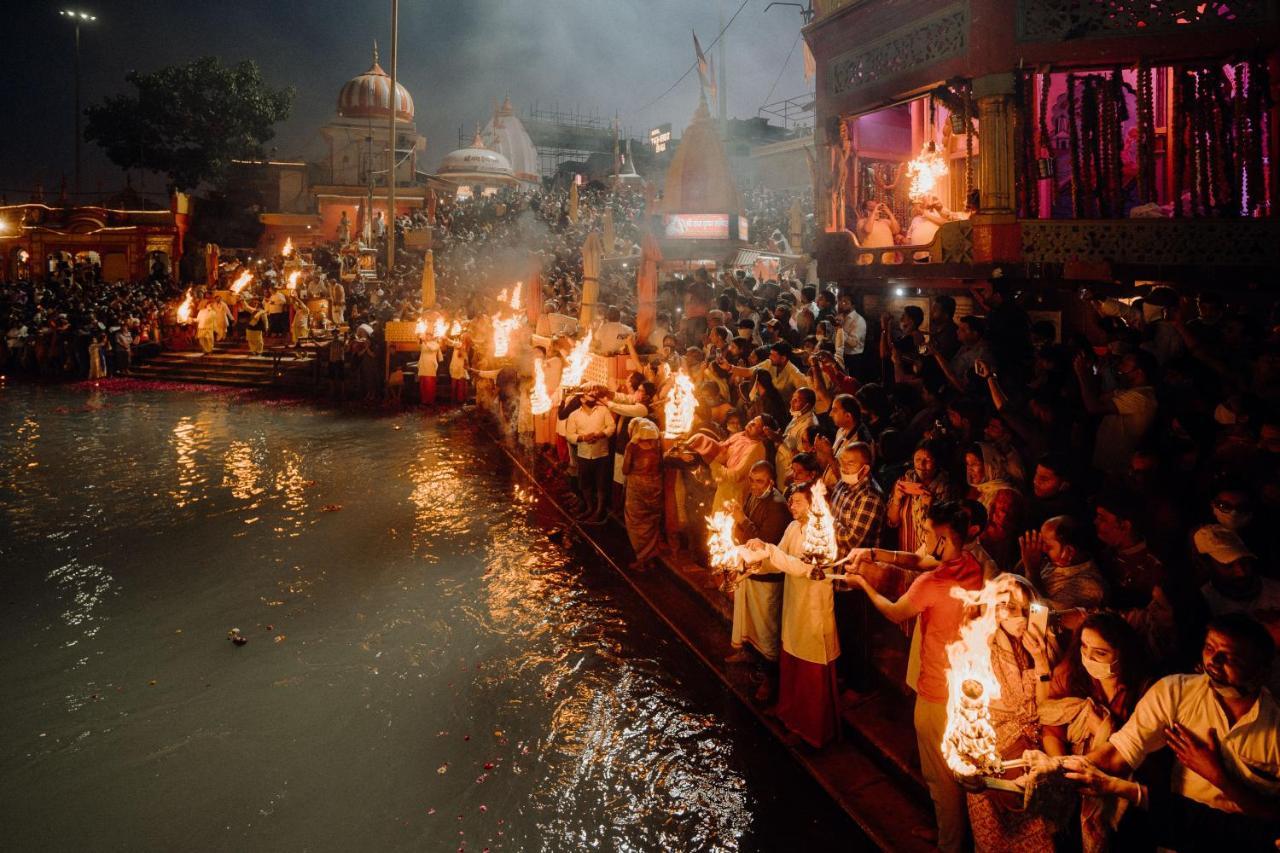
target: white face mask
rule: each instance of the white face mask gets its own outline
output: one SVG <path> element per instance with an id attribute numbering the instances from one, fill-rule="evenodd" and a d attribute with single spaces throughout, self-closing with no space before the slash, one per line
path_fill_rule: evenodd
<path id="1" fill-rule="evenodd" d="M 1212 511 L 1214 516 L 1218 523 L 1227 528 L 1234 531 L 1239 530 L 1247 525 L 1252 519 L 1252 513 L 1245 512 L 1238 510 L 1224 510 L 1214 507 Z"/>
<path id="2" fill-rule="evenodd" d="M 1082 652 L 1081 657 L 1083 665 L 1086 671 L 1092 678 L 1101 680 L 1113 677 L 1117 675 L 1119 670 L 1118 661 L 1113 661 L 1109 663 L 1104 663 L 1092 660 Z"/>
<path id="3" fill-rule="evenodd" d="M 841 473 L 841 480 L 848 485 L 856 485 L 862 481 L 868 472 L 868 466 L 864 466 L 854 473 Z"/>

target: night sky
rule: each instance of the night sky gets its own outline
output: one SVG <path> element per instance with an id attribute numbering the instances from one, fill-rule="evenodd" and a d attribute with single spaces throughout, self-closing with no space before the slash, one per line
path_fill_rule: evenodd
<path id="1" fill-rule="evenodd" d="M 73 181 L 73 38 L 71 24 L 56 13 L 59 8 L 80 8 L 99 17 L 82 29 L 83 104 L 126 89 L 123 75 L 214 54 L 228 64 L 247 58 L 258 62 L 270 84 L 297 88 L 293 114 L 270 144 L 281 158 L 317 151 L 319 126 L 334 115 L 337 94 L 346 80 L 368 69 L 373 39 L 377 39 L 384 68 L 389 67 L 389 2 L 250 0 L 90 0 L 77 6 L 33 0 L 8 4 L 0 47 L 5 58 L 6 84 L 0 91 L 4 131 L 0 151 L 0 190 L 10 203 L 23 201 L 39 179 L 55 195 L 64 174 Z M 637 138 L 651 126 L 667 122 L 684 127 L 697 101 L 696 73 L 648 110 L 639 110 L 670 86 L 693 61 L 691 28 L 707 46 L 718 31 L 717 0 L 401 0 L 399 77 L 414 97 L 419 131 L 426 134 L 430 167 L 457 144 L 458 128 L 488 119 L 494 101 L 509 93 L 520 115 L 534 102 L 618 116 Z M 801 19 L 795 7 L 777 7 L 764 14 L 765 0 L 749 0 L 729 31 L 729 115 L 745 118 L 756 114 L 791 50 L 791 56 L 771 100 L 800 95 L 812 86 L 803 80 L 802 47 L 795 43 Z M 94 145 L 85 143 L 83 189 L 88 197 L 122 188 L 125 176 Z M 159 193 L 165 181 L 153 175 L 134 177 L 135 188 Z M 726 21 L 742 0 L 722 0 Z"/>

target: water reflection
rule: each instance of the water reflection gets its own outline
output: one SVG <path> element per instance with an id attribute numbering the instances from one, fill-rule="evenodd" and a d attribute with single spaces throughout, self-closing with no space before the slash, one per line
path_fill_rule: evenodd
<path id="1" fill-rule="evenodd" d="M 223 485 L 229 488 L 233 497 L 247 501 L 263 493 L 265 489 L 258 484 L 263 472 L 254 449 L 247 441 L 232 441 L 224 456 L 224 473 Z"/>

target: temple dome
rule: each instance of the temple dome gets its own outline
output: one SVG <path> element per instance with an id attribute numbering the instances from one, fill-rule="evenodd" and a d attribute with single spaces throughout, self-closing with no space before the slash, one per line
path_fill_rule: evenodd
<path id="1" fill-rule="evenodd" d="M 509 97 L 507 97 L 483 130 L 483 135 L 489 147 L 507 159 L 515 179 L 528 183 L 539 183 L 538 153 L 520 119 L 516 117 Z"/>
<path id="2" fill-rule="evenodd" d="M 510 162 L 503 154 L 487 147 L 478 129 L 476 134 L 469 146 L 452 151 L 444 157 L 437 173 L 439 177 L 464 183 L 468 181 L 491 181 L 497 183 L 511 183 L 515 180 Z"/>
<path id="3" fill-rule="evenodd" d="M 345 118 L 389 118 L 391 109 L 391 89 L 389 76 L 380 66 L 375 42 L 372 65 L 366 72 L 351 79 L 341 89 L 338 100 L 338 114 Z M 405 121 L 412 121 L 414 117 L 414 102 L 408 91 L 397 81 L 395 88 L 396 96 L 396 118 Z"/>
<path id="4" fill-rule="evenodd" d="M 691 213 L 741 213 L 743 209 L 741 199 L 723 145 L 709 114 L 705 100 L 701 100 L 691 123 L 687 128 L 668 168 L 663 191 L 662 212 L 666 214 Z"/>

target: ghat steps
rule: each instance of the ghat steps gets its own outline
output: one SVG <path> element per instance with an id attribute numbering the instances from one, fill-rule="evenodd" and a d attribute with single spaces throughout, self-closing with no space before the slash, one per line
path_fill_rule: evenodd
<path id="1" fill-rule="evenodd" d="M 268 348 L 261 357 L 251 354 L 243 341 L 219 341 L 212 353 L 206 355 L 199 351 L 166 350 L 135 366 L 132 371 L 134 376 L 150 380 L 224 385 L 242 387 L 296 387 L 312 385 L 316 365 L 314 356 L 308 349 L 298 352 L 282 347 Z"/>

